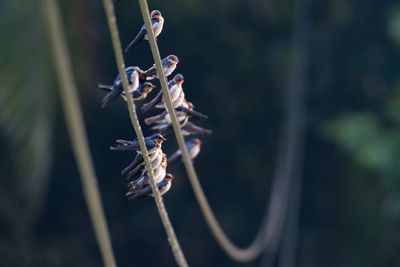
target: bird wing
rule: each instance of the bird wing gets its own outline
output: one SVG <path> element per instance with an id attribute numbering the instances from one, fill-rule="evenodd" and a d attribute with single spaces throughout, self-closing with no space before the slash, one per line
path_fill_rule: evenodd
<path id="1" fill-rule="evenodd" d="M 129 165 L 121 171 L 121 175 L 125 175 L 126 174 L 130 171 L 135 168 L 139 165 L 144 162 L 144 160 L 142 154 L 138 153 L 137 154 L 135 158 L 131 163 L 130 165 Z"/>
<path id="2" fill-rule="evenodd" d="M 186 109 L 185 111 L 186 113 L 194 118 L 202 120 L 208 119 L 208 116 L 197 111 L 192 110 L 185 108 Z"/>
<path id="3" fill-rule="evenodd" d="M 128 45 L 125 50 L 125 52 L 127 52 L 132 48 L 137 45 L 140 41 L 142 41 L 147 33 L 147 32 L 144 26 L 143 26 L 139 32 L 136 36 Z"/>
<path id="4" fill-rule="evenodd" d="M 146 125 L 150 125 L 162 120 L 165 119 L 166 114 L 167 116 L 167 111 L 163 111 L 163 112 L 158 115 L 157 115 L 150 117 L 146 118 L 144 121 Z"/>
<path id="5" fill-rule="evenodd" d="M 113 89 L 103 98 L 102 103 L 102 108 L 104 108 L 112 101 L 119 96 L 122 92 L 121 88 L 117 87 L 113 87 Z"/>
<path id="6" fill-rule="evenodd" d="M 175 161 L 179 158 L 180 158 L 182 154 L 180 149 L 179 149 L 169 157 L 168 158 L 168 164 L 169 164 Z"/>
<path id="7" fill-rule="evenodd" d="M 108 92 L 111 91 L 113 86 L 111 85 L 98 84 L 98 88 Z"/>
<path id="8" fill-rule="evenodd" d="M 128 180 L 136 180 L 142 176 L 143 175 L 144 175 L 145 166 L 143 161 L 142 164 L 137 165 L 135 168 L 128 172 L 127 177 Z"/>
<path id="9" fill-rule="evenodd" d="M 143 197 L 150 195 L 152 192 L 152 190 L 150 186 L 148 185 L 142 189 L 135 191 L 131 191 L 129 190 L 126 195 L 126 197 L 129 199 L 127 200 L 132 200 Z"/>
<path id="10" fill-rule="evenodd" d="M 182 127 L 182 129 L 192 134 L 200 134 L 208 136 L 212 134 L 212 131 L 201 127 L 194 124 L 188 121 Z"/>
<path id="11" fill-rule="evenodd" d="M 111 146 L 110 145 L 110 150 L 120 151 L 133 150 L 138 150 L 139 148 L 139 144 L 137 140 L 132 141 L 122 140 L 118 139 L 120 140 L 116 140 L 116 143 Z"/>
<path id="12" fill-rule="evenodd" d="M 149 69 L 144 72 L 144 74 L 146 78 L 146 80 L 150 80 L 156 78 L 157 76 L 157 71 L 155 65 L 153 65 L 153 66 L 149 68 Z"/>
<path id="13" fill-rule="evenodd" d="M 143 113 L 144 113 L 152 109 L 154 109 L 154 108 L 157 104 L 161 102 L 162 98 L 162 91 L 160 91 L 157 95 L 156 97 L 155 97 L 149 102 L 143 105 L 141 109 L 142 109 Z"/>

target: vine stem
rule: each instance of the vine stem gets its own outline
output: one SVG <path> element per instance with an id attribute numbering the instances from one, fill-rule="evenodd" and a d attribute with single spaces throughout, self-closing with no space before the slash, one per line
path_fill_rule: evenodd
<path id="1" fill-rule="evenodd" d="M 45 16 L 47 20 L 47 29 L 54 56 L 54 61 L 57 74 L 60 85 L 60 92 L 61 100 L 72 145 L 80 174 L 84 194 L 97 241 L 99 245 L 105 267 L 116 267 L 115 259 L 113 254 L 111 242 L 104 213 L 93 165 L 85 132 L 85 128 L 82 116 L 77 90 L 71 68 L 70 58 L 68 52 L 58 5 L 57 0 L 42 0 L 42 5 Z"/>
<path id="2" fill-rule="evenodd" d="M 269 205 L 266 208 L 263 220 L 256 235 L 251 244 L 246 247 L 242 248 L 233 243 L 224 231 L 211 208 L 188 153 L 182 133 L 170 97 L 166 78 L 163 72 L 160 54 L 151 25 L 148 5 L 146 0 L 139 0 L 139 2 L 156 68 L 161 85 L 164 99 L 168 112 L 170 116 L 175 136 L 179 147 L 182 153 L 183 161 L 194 193 L 202 213 L 209 228 L 215 239 L 226 254 L 234 260 L 241 262 L 247 262 L 253 260 L 261 254 L 266 249 L 273 251 L 278 246 L 286 213 L 289 195 L 289 188 L 292 181 L 293 160 L 293 156 L 297 151 L 297 146 L 299 139 L 302 125 L 295 124 L 296 130 L 290 137 L 284 130 L 282 141 L 288 141 L 289 144 L 282 142 L 279 148 L 279 152 Z"/>
<path id="3" fill-rule="evenodd" d="M 111 36 L 119 74 L 123 85 L 125 95 L 127 98 L 127 102 L 130 118 L 140 146 L 140 149 L 144 158 L 145 165 L 154 197 L 161 220 L 167 234 L 169 243 L 176 261 L 179 266 L 188 266 L 188 265 L 175 233 L 174 229 L 171 223 L 161 195 L 155 182 L 154 175 L 151 165 L 151 163 L 145 143 L 144 138 L 137 115 L 135 105 L 133 101 L 132 96 L 129 92 L 128 85 L 128 81 L 125 72 L 125 65 L 121 47 L 120 39 L 112 0 L 103 0 L 104 10 L 105 8 L 109 28 Z"/>

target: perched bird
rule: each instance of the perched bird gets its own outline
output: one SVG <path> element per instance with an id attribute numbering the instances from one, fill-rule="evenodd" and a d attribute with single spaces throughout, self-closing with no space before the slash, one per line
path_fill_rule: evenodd
<path id="1" fill-rule="evenodd" d="M 180 106 L 175 108 L 175 113 L 179 122 L 183 124 L 184 120 L 190 117 L 203 120 L 208 118 L 208 116 L 196 111 L 194 111 L 194 105 L 190 102 L 183 101 L 185 102 L 180 105 Z M 158 115 L 146 118 L 144 121 L 146 125 L 151 125 L 156 123 L 158 124 L 163 123 L 167 123 L 167 124 L 171 123 L 171 119 L 169 114 L 167 110 L 164 111 Z"/>
<path id="2" fill-rule="evenodd" d="M 127 175 L 126 179 L 130 180 L 134 180 L 139 178 L 143 175 L 147 174 L 145 167 L 145 163 L 143 160 L 143 162 L 139 164 L 134 168 L 133 168 L 126 173 Z M 151 165 L 154 172 L 160 165 L 164 165 L 166 162 L 166 156 L 160 149 L 156 152 L 158 153 L 152 153 L 158 155 L 152 160 L 151 161 Z M 166 164 L 165 167 L 166 169 Z M 164 176 L 160 177 L 161 178 Z"/>
<path id="3" fill-rule="evenodd" d="M 112 101 L 120 95 L 123 91 L 122 81 L 121 80 L 120 75 L 117 75 L 117 76 L 112 86 L 103 85 L 99 84 L 99 88 L 110 91 L 109 92 L 103 99 L 102 102 L 102 108 L 104 108 Z M 127 68 L 126 67 L 125 72 L 126 76 L 128 80 L 129 90 L 130 93 L 132 93 L 139 88 L 139 71 L 140 73 L 141 69 L 135 66 L 131 66 Z"/>
<path id="4" fill-rule="evenodd" d="M 132 92 L 132 97 L 134 101 L 142 100 L 146 98 L 147 96 L 155 87 L 151 82 L 143 82 L 145 83 L 140 83 L 137 89 Z M 99 88 L 109 92 L 111 92 L 113 87 L 111 86 L 99 84 Z M 126 101 L 127 101 L 127 99 L 123 90 L 122 90 L 120 94 L 122 98 Z"/>
<path id="5" fill-rule="evenodd" d="M 183 102 L 184 98 L 184 94 L 182 94 L 183 92 L 182 85 L 184 82 L 184 78 L 182 74 L 176 74 L 173 78 L 173 79 L 168 82 L 168 88 L 171 100 L 171 101 L 174 105 L 174 107 L 179 107 L 178 103 L 174 103 L 175 101 L 180 100 L 179 98 L 183 96 L 183 100 L 180 102 Z M 155 107 L 160 108 L 164 108 L 165 106 L 163 98 L 163 94 L 161 90 L 155 98 L 154 98 L 149 102 L 143 105 L 142 108 L 143 113 L 155 108 Z"/>
<path id="6" fill-rule="evenodd" d="M 149 179 L 147 170 L 144 167 L 141 173 L 135 173 L 131 175 L 129 173 L 127 179 L 132 180 L 132 181 L 128 183 L 128 187 L 133 189 L 134 190 L 138 190 L 138 189 L 143 187 L 148 184 L 149 184 Z M 153 177 L 156 183 L 160 182 L 166 174 L 167 160 L 166 154 L 163 153 L 162 158 L 162 160 L 160 164 L 156 166 L 152 166 L 153 172 Z"/>
<path id="7" fill-rule="evenodd" d="M 172 72 L 176 69 L 177 65 L 178 62 L 179 64 L 179 59 L 174 55 L 170 55 L 165 58 L 162 61 L 163 72 L 166 77 L 167 77 L 172 74 Z M 150 80 L 154 79 L 158 77 L 156 68 L 155 63 L 153 66 L 144 72 L 144 74 L 146 78 L 146 80 Z"/>
<path id="8" fill-rule="evenodd" d="M 192 138 L 194 139 L 190 139 L 185 142 L 185 145 L 190 157 L 192 160 L 199 154 L 201 147 L 201 140 L 197 138 Z M 168 163 L 171 163 L 180 158 L 182 158 L 182 152 L 179 148 L 177 151 L 168 158 Z"/>
<path id="9" fill-rule="evenodd" d="M 121 171 L 121 175 L 124 175 L 128 173 L 140 171 L 145 165 L 143 156 L 141 153 L 137 152 L 136 156 L 132 163 L 125 168 Z M 162 153 L 161 149 L 159 149 L 154 153 L 150 154 L 149 156 L 152 166 L 157 166 L 161 163 L 162 157 Z"/>
<path id="10" fill-rule="evenodd" d="M 130 188 L 129 188 L 127 193 L 126 194 L 126 198 L 127 196 L 128 200 L 132 200 L 143 197 L 148 196 L 153 196 L 151 187 L 150 185 L 146 185 L 146 186 L 138 190 L 134 190 Z M 157 186 L 160 191 L 161 195 L 164 195 L 171 187 L 172 182 L 173 178 L 173 174 L 167 173 L 161 182 L 158 183 Z"/>
<path id="11" fill-rule="evenodd" d="M 144 141 L 149 154 L 156 152 L 160 147 L 161 149 L 161 145 L 166 139 L 160 134 L 155 134 L 153 135 L 145 138 Z M 119 151 L 134 150 L 140 152 L 140 148 L 139 143 L 137 139 L 132 141 L 130 141 L 118 139 L 115 144 L 110 147 L 111 150 Z"/>
<path id="12" fill-rule="evenodd" d="M 152 28 L 154 33 L 154 35 L 157 39 L 157 37 L 161 32 L 163 28 L 164 20 L 159 10 L 153 10 L 150 15 L 151 19 Z M 139 32 L 134 39 L 130 42 L 128 46 L 126 47 L 125 52 L 128 52 L 131 48 L 135 46 L 140 42 L 144 40 L 148 40 L 148 37 L 145 25 L 143 25 Z"/>

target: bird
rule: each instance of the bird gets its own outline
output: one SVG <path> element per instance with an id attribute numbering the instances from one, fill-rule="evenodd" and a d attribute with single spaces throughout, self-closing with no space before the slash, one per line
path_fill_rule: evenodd
<path id="1" fill-rule="evenodd" d="M 163 74 L 164 72 L 165 77 L 167 77 L 172 74 L 172 73 L 176 68 L 179 61 L 178 57 L 174 55 L 170 55 L 168 56 L 162 60 Z M 144 72 L 144 74 L 146 78 L 146 80 L 150 80 L 154 79 L 158 77 L 156 67 L 154 63 L 153 66 Z"/>
<path id="2" fill-rule="evenodd" d="M 193 138 L 186 141 L 185 144 L 187 150 L 189 154 L 190 159 L 192 159 L 192 160 L 200 153 L 202 141 L 201 140 L 197 138 Z M 182 152 L 179 148 L 177 151 L 168 158 L 168 163 L 171 163 L 182 157 Z"/>
<path id="3" fill-rule="evenodd" d="M 121 171 L 121 175 L 126 175 L 124 174 L 130 173 L 134 171 L 138 171 L 142 169 L 144 165 L 145 165 L 143 156 L 141 153 L 137 152 L 135 159 L 125 168 Z M 150 154 L 149 156 L 152 166 L 156 166 L 160 164 L 162 159 L 162 153 L 161 149 L 159 149 L 154 153 Z"/>
<path id="4" fill-rule="evenodd" d="M 132 92 L 132 99 L 135 101 L 144 100 L 147 96 L 155 87 L 151 82 L 143 82 L 145 83 L 140 83 L 138 87 L 135 91 Z M 99 84 L 99 88 L 104 90 L 105 91 L 111 92 L 112 90 L 112 86 L 105 85 Z M 126 101 L 127 101 L 127 97 L 125 95 L 124 91 L 122 90 L 120 94 L 122 98 Z"/>
<path id="5" fill-rule="evenodd" d="M 178 73 L 173 78 L 173 79 L 168 82 L 168 88 L 171 100 L 172 104 L 173 103 L 178 100 L 179 100 L 179 97 L 182 97 L 183 89 L 182 90 L 182 85 L 184 82 L 184 78 L 182 74 Z M 165 106 L 163 98 L 163 94 L 161 90 L 151 101 L 143 105 L 142 108 L 143 113 L 155 108 L 164 108 Z M 178 106 L 176 102 L 176 107 Z M 184 94 L 183 97 L 184 99 Z"/>
<path id="6" fill-rule="evenodd" d="M 139 189 L 150 183 L 149 182 L 148 172 L 144 167 L 141 172 L 137 173 L 129 174 L 128 175 L 127 179 L 132 181 L 128 183 L 128 188 L 132 188 L 132 190 L 137 190 Z M 163 153 L 162 156 L 162 160 L 160 164 L 156 166 L 152 166 L 153 174 L 154 181 L 157 183 L 161 181 L 165 175 L 166 173 L 166 168 L 168 163 L 167 158 L 165 153 Z"/>
<path id="7" fill-rule="evenodd" d="M 152 194 L 152 190 L 150 185 L 146 185 L 146 186 L 138 190 L 134 190 L 130 188 L 129 188 L 127 194 L 126 192 L 126 196 L 128 200 L 132 200 L 143 197 L 148 196 L 155 196 Z M 160 194 L 163 195 L 170 190 L 172 184 L 173 178 L 174 178 L 172 174 L 168 173 L 167 173 L 163 179 L 158 183 L 157 184 L 158 189 L 160 190 Z"/>
<path id="8" fill-rule="evenodd" d="M 151 19 L 152 28 L 154 33 L 154 36 L 157 38 L 161 32 L 163 28 L 164 20 L 160 11 L 158 10 L 153 10 L 150 15 Z M 128 45 L 125 50 L 125 52 L 128 52 L 131 48 L 135 47 L 138 43 L 144 40 L 148 40 L 148 36 L 147 31 L 145 27 L 145 25 L 143 25 L 140 30 L 136 36 Z"/>
<path id="9" fill-rule="evenodd" d="M 138 140 L 129 141 L 120 139 L 118 139 L 114 145 L 110 146 L 110 150 L 119 151 L 136 150 L 136 151 L 141 153 L 140 150 L 140 146 Z M 155 134 L 153 135 L 145 138 L 144 141 L 149 154 L 156 152 L 160 147 L 161 149 L 161 145 L 166 139 L 160 134 Z"/>
<path id="10" fill-rule="evenodd" d="M 99 84 L 99 88 L 109 91 L 109 93 L 103 98 L 102 103 L 102 108 L 104 108 L 112 101 L 116 98 L 123 92 L 123 88 L 121 79 L 119 74 L 118 74 L 112 86 L 110 86 Z M 136 66 L 130 66 L 125 69 L 125 73 L 128 80 L 129 92 L 132 93 L 139 88 L 139 72 L 141 72 L 140 68 Z"/>
<path id="11" fill-rule="evenodd" d="M 129 171 L 125 171 L 128 180 L 134 180 L 138 178 L 140 178 L 142 172 L 143 173 L 145 170 L 145 163 L 143 160 L 142 162 L 138 164 L 133 168 L 132 167 Z M 152 169 L 154 170 L 160 166 L 161 164 L 165 164 L 162 162 L 166 161 L 166 154 L 165 156 L 161 149 L 160 148 L 157 152 L 152 154 L 157 155 L 151 159 L 150 158 Z M 136 174 L 140 174 L 136 176 L 135 177 Z"/>

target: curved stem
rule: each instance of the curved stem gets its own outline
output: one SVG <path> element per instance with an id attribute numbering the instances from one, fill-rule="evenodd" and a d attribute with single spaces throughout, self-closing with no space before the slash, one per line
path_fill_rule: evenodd
<path id="1" fill-rule="evenodd" d="M 94 230 L 100 249 L 105 267 L 115 267 L 116 265 L 109 234 L 108 231 L 99 191 L 92 161 L 85 132 L 85 128 L 82 116 L 77 90 L 72 72 L 63 29 L 57 1 L 55 0 L 42 0 L 45 17 L 47 18 L 47 28 L 53 51 L 56 70 L 60 84 L 60 91 L 61 99 L 73 149 L 79 170 L 84 193 Z"/>
<path id="2" fill-rule="evenodd" d="M 247 247 L 241 248 L 235 245 L 223 230 L 211 208 L 205 195 L 196 172 L 190 159 L 170 97 L 166 79 L 163 73 L 160 54 L 152 29 L 149 13 L 148 5 L 146 0 L 139 0 L 140 7 L 149 39 L 151 49 L 160 81 L 166 106 L 171 118 L 172 125 L 177 142 L 182 154 L 184 164 L 196 198 L 207 224 L 216 240 L 221 247 L 232 259 L 242 262 L 247 262 L 252 260 L 259 256 L 265 248 L 275 250 L 279 241 L 286 213 L 289 194 L 289 189 L 292 178 L 291 174 L 294 164 L 294 156 L 297 152 L 297 148 L 303 129 L 302 123 L 292 124 L 286 128 L 294 132 L 284 132 L 280 147 L 277 165 L 277 169 L 275 173 L 270 202 L 265 213 L 263 221 L 256 236 L 251 244 Z M 295 127 L 294 130 L 291 126 Z"/>
<path id="3" fill-rule="evenodd" d="M 169 243 L 175 258 L 179 266 L 188 266 L 184 255 L 181 248 L 170 220 L 162 198 L 154 179 L 154 175 L 147 149 L 145 145 L 144 138 L 138 119 L 132 96 L 129 92 L 128 87 L 128 81 L 125 72 L 125 65 L 122 52 L 118 29 L 116 23 L 116 19 L 112 0 L 103 0 L 103 4 L 106 12 L 109 28 L 111 35 L 115 55 L 119 73 L 121 78 L 128 106 L 130 118 L 138 140 L 140 145 L 140 149 L 142 153 L 149 178 L 150 183 L 157 207 L 160 217 L 167 234 Z"/>

